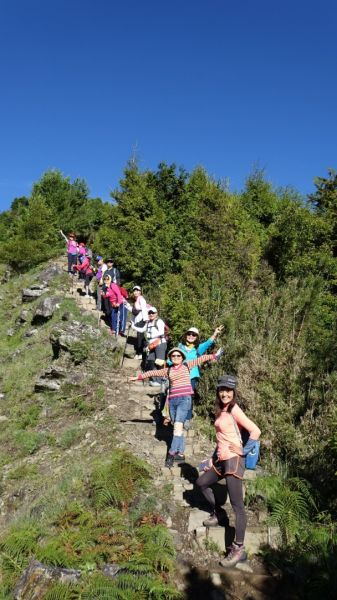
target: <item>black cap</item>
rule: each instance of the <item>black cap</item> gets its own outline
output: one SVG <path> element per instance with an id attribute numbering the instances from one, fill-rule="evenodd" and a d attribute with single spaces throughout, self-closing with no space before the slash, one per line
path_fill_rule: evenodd
<path id="1" fill-rule="evenodd" d="M 234 375 L 230 375 L 226 374 L 218 378 L 217 387 L 217 389 L 221 388 L 236 389 L 237 383 L 237 379 Z"/>
<path id="2" fill-rule="evenodd" d="M 107 258 L 106 261 L 106 263 L 111 262 L 113 263 L 115 261 L 111 258 Z"/>

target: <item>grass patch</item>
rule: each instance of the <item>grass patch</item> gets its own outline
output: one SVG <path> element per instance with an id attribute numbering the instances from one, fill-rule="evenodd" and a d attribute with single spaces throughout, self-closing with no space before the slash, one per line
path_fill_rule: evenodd
<path id="1" fill-rule="evenodd" d="M 38 470 L 36 465 L 32 464 L 23 464 L 18 467 L 14 469 L 13 469 L 8 473 L 7 478 L 11 480 L 18 480 L 28 478 L 33 478 L 38 474 Z"/>
<path id="2" fill-rule="evenodd" d="M 46 441 L 46 436 L 44 433 L 24 430 L 22 430 L 15 433 L 15 441 L 17 445 L 21 456 L 31 455 L 35 453 Z"/>
<path id="3" fill-rule="evenodd" d="M 63 432 L 59 439 L 57 440 L 57 444 L 60 448 L 64 449 L 68 449 L 69 448 L 80 440 L 83 436 L 83 432 L 76 426 L 72 426 Z"/>

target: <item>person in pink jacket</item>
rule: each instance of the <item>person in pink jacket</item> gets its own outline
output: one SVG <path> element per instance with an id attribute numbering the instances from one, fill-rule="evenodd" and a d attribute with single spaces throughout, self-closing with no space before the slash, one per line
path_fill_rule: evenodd
<path id="1" fill-rule="evenodd" d="M 81 263 L 74 266 L 74 269 L 79 272 L 83 276 L 84 280 L 84 289 L 86 297 L 89 297 L 89 287 L 91 280 L 93 276 L 93 269 L 92 269 L 89 257 L 85 255 L 82 262 Z"/>
<path id="2" fill-rule="evenodd" d="M 74 275 L 73 267 L 77 264 L 78 245 L 76 241 L 76 235 L 73 233 L 68 233 L 68 237 L 64 234 L 62 230 L 60 230 L 60 233 L 67 245 L 68 270 L 68 274 Z"/>
<path id="3" fill-rule="evenodd" d="M 215 526 L 226 517 L 225 511 L 217 504 L 212 486 L 221 479 L 225 478 L 230 501 L 235 515 L 235 539 L 228 555 L 220 564 L 225 567 L 231 567 L 247 559 L 244 544 L 244 539 L 247 519 L 244 506 L 242 482 L 245 466 L 245 456 L 253 448 L 261 433 L 256 424 L 247 417 L 237 403 L 237 378 L 232 375 L 224 375 L 218 379 L 215 412 L 215 426 L 217 446 L 210 464 L 204 467 L 204 473 L 197 479 L 196 484 L 200 489 L 204 496 L 211 506 L 213 511 L 210 517 L 202 523 L 206 526 Z M 240 429 L 245 429 L 249 434 L 249 438 L 243 447 L 240 435 Z"/>
<path id="4" fill-rule="evenodd" d="M 115 335 L 124 335 L 125 323 L 122 318 L 122 310 L 124 302 L 124 298 L 120 290 L 119 286 L 111 281 L 111 277 L 108 275 L 104 275 L 103 280 L 103 285 L 102 298 L 107 299 L 109 302 L 111 310 L 111 333 Z"/>

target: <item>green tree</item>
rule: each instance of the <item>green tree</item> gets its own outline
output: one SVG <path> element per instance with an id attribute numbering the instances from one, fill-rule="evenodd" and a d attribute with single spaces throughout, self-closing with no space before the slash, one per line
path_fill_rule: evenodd
<path id="1" fill-rule="evenodd" d="M 8 241 L 3 242 L 1 246 L 1 252 L 3 259 L 11 265 L 13 269 L 20 271 L 32 266 L 36 265 L 45 260 L 58 254 L 61 247 L 57 245 L 59 238 L 56 225 L 54 221 L 54 213 L 47 205 L 42 196 L 38 195 L 34 195 L 30 200 L 28 205 L 17 219 L 14 226 L 11 231 Z"/>

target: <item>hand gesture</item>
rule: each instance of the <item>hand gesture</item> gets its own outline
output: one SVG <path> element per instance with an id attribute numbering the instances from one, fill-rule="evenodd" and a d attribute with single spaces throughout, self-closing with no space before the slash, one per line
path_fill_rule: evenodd
<path id="1" fill-rule="evenodd" d="M 217 327 L 216 328 L 213 335 L 215 336 L 213 337 L 216 337 L 223 331 L 224 327 L 225 326 L 221 325 Z"/>
<path id="2" fill-rule="evenodd" d="M 129 382 L 133 382 L 138 380 L 138 377 L 129 377 Z"/>

